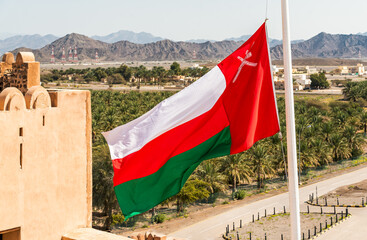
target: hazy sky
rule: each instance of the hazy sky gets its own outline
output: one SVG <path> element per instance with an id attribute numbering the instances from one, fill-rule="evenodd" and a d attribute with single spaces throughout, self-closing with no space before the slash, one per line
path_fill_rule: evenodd
<path id="1" fill-rule="evenodd" d="M 187 0 L 181 1 L 169 0 L 51 0 L 0 0 L 0 33 L 41 34 L 52 34 L 60 36 L 73 32 L 88 35 L 104 35 L 121 30 L 130 30 L 136 32 L 145 31 L 157 36 L 174 40 L 204 39 L 222 40 L 230 37 L 237 37 L 247 34 L 252 34 L 264 20 L 266 11 L 266 0 Z M 367 32 L 367 0 L 289 0 L 290 4 L 291 34 L 291 39 L 307 39 L 320 32 L 349 34 L 350 33 Z M 268 0 L 269 37 L 281 39 L 281 0 Z"/>

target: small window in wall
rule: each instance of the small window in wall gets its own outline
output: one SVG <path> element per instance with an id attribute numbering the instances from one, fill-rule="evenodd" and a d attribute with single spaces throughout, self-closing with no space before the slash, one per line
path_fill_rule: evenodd
<path id="1" fill-rule="evenodd" d="M 19 228 L 15 228 L 3 231 L 0 231 L 0 240 L 19 240 L 21 239 L 20 228 L 18 227 Z"/>
<path id="2" fill-rule="evenodd" d="M 45 115 L 43 115 L 43 118 L 42 123 L 44 127 L 45 125 Z"/>
<path id="3" fill-rule="evenodd" d="M 20 156 L 19 154 L 20 160 L 20 169 L 22 169 L 23 157 L 23 143 L 20 143 Z"/>
<path id="4" fill-rule="evenodd" d="M 19 136 L 21 136 L 22 138 L 23 134 L 23 128 L 21 128 L 23 127 L 19 128 Z M 0 240 L 1 240 L 1 239 L 0 238 Z"/>

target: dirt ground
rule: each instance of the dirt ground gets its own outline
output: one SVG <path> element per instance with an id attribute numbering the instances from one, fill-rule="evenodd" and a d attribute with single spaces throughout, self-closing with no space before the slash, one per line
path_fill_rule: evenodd
<path id="1" fill-rule="evenodd" d="M 241 228 L 236 228 L 235 231 L 230 231 L 228 237 L 231 237 L 233 239 L 237 239 L 237 231 L 240 239 L 250 239 L 250 232 L 251 234 L 251 239 L 265 239 L 265 232 L 267 239 L 281 239 L 281 235 L 283 234 L 283 239 L 285 240 L 290 239 L 290 217 L 289 212 L 285 214 L 279 214 L 261 218 L 250 223 L 246 224 Z M 326 223 L 329 227 L 332 219 L 334 225 L 336 219 L 336 215 L 332 213 L 326 213 L 322 214 L 318 213 L 301 213 L 301 230 L 302 234 L 304 233 L 306 240 L 308 237 L 308 230 L 310 230 L 310 237 L 314 236 L 316 226 L 316 233 L 319 233 L 320 229 L 320 222 L 321 224 L 322 230 L 325 229 Z M 341 219 L 341 215 L 338 213 L 338 219 Z M 230 230 L 232 230 L 234 226 L 229 226 Z M 224 238 L 218 237 L 218 240 Z"/>
<path id="2" fill-rule="evenodd" d="M 249 239 L 250 231 L 252 239 L 265 239 L 265 232 L 268 239 L 281 239 L 281 234 L 283 234 L 283 240 L 290 239 L 290 235 L 289 214 L 277 214 L 261 218 L 259 220 L 246 224 L 241 228 L 237 228 L 233 232 L 233 226 L 229 226 L 230 231 L 228 236 L 235 240 L 238 232 L 240 239 Z M 340 204 L 353 205 L 362 203 L 362 197 L 365 204 L 367 193 L 367 179 L 356 184 L 340 187 L 320 197 L 319 203 L 323 205 L 326 197 L 328 205 L 336 204 L 336 199 L 339 199 Z M 310 236 L 314 235 L 315 227 L 316 225 L 316 232 L 320 232 L 320 222 L 322 225 L 322 229 L 325 229 L 326 224 L 330 225 L 332 217 L 335 224 L 336 220 L 336 215 L 332 212 L 327 212 L 323 214 L 317 213 L 301 213 L 301 232 L 304 233 L 306 240 L 308 237 L 308 230 L 310 230 Z M 342 216 L 338 213 L 338 220 Z M 223 239 L 222 237 L 218 237 L 218 239 Z"/>
<path id="3" fill-rule="evenodd" d="M 367 190 L 367 180 L 351 185 L 341 187 L 324 195 L 319 198 L 319 204 L 325 204 L 325 200 L 326 200 L 328 205 L 334 205 L 338 204 L 338 199 L 339 201 L 339 205 L 357 205 L 366 204 Z"/>

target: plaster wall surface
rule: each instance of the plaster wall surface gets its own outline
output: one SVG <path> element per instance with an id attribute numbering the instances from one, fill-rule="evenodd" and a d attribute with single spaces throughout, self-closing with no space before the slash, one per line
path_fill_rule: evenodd
<path id="1" fill-rule="evenodd" d="M 60 240 L 63 235 L 72 230 L 82 227 L 91 227 L 92 202 L 91 197 L 92 192 L 91 171 L 91 124 L 90 91 L 62 91 L 48 92 L 38 85 L 29 89 L 25 96 L 16 88 L 8 88 L 3 90 L 0 95 L 0 232 L 9 229 L 20 227 L 21 240 L 43 239 L 52 240 Z"/>

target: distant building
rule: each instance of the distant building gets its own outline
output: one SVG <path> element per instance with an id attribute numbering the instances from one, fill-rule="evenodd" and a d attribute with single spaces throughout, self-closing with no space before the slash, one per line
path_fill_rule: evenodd
<path id="1" fill-rule="evenodd" d="M 293 74 L 293 78 L 297 81 L 296 82 L 303 88 L 298 90 L 300 90 L 310 88 L 311 82 L 311 80 L 307 78 L 307 75 L 305 74 Z"/>
<path id="2" fill-rule="evenodd" d="M 203 69 L 203 67 L 202 67 L 198 64 L 194 63 L 196 64 L 192 64 L 194 65 L 190 68 L 194 69 L 196 68 L 199 69 Z"/>
<path id="3" fill-rule="evenodd" d="M 357 64 L 357 71 L 358 75 L 361 75 L 359 76 L 366 74 L 365 67 L 364 68 L 363 64 Z"/>
<path id="4" fill-rule="evenodd" d="M 341 66 L 339 67 L 340 71 L 340 74 L 343 75 L 348 75 L 350 72 L 348 67 L 346 66 Z"/>
<path id="5" fill-rule="evenodd" d="M 318 73 L 318 71 L 316 67 L 305 66 L 307 67 L 305 67 L 306 69 L 307 74 L 310 74 L 308 75 Z"/>
<path id="6" fill-rule="evenodd" d="M 274 86 L 276 90 L 284 90 L 285 89 L 284 84 L 284 80 L 277 80 L 279 81 L 274 81 Z"/>
<path id="7" fill-rule="evenodd" d="M 272 65 L 272 69 L 273 75 L 277 74 L 278 73 L 284 73 L 284 68 L 277 67 L 276 65 Z"/>

